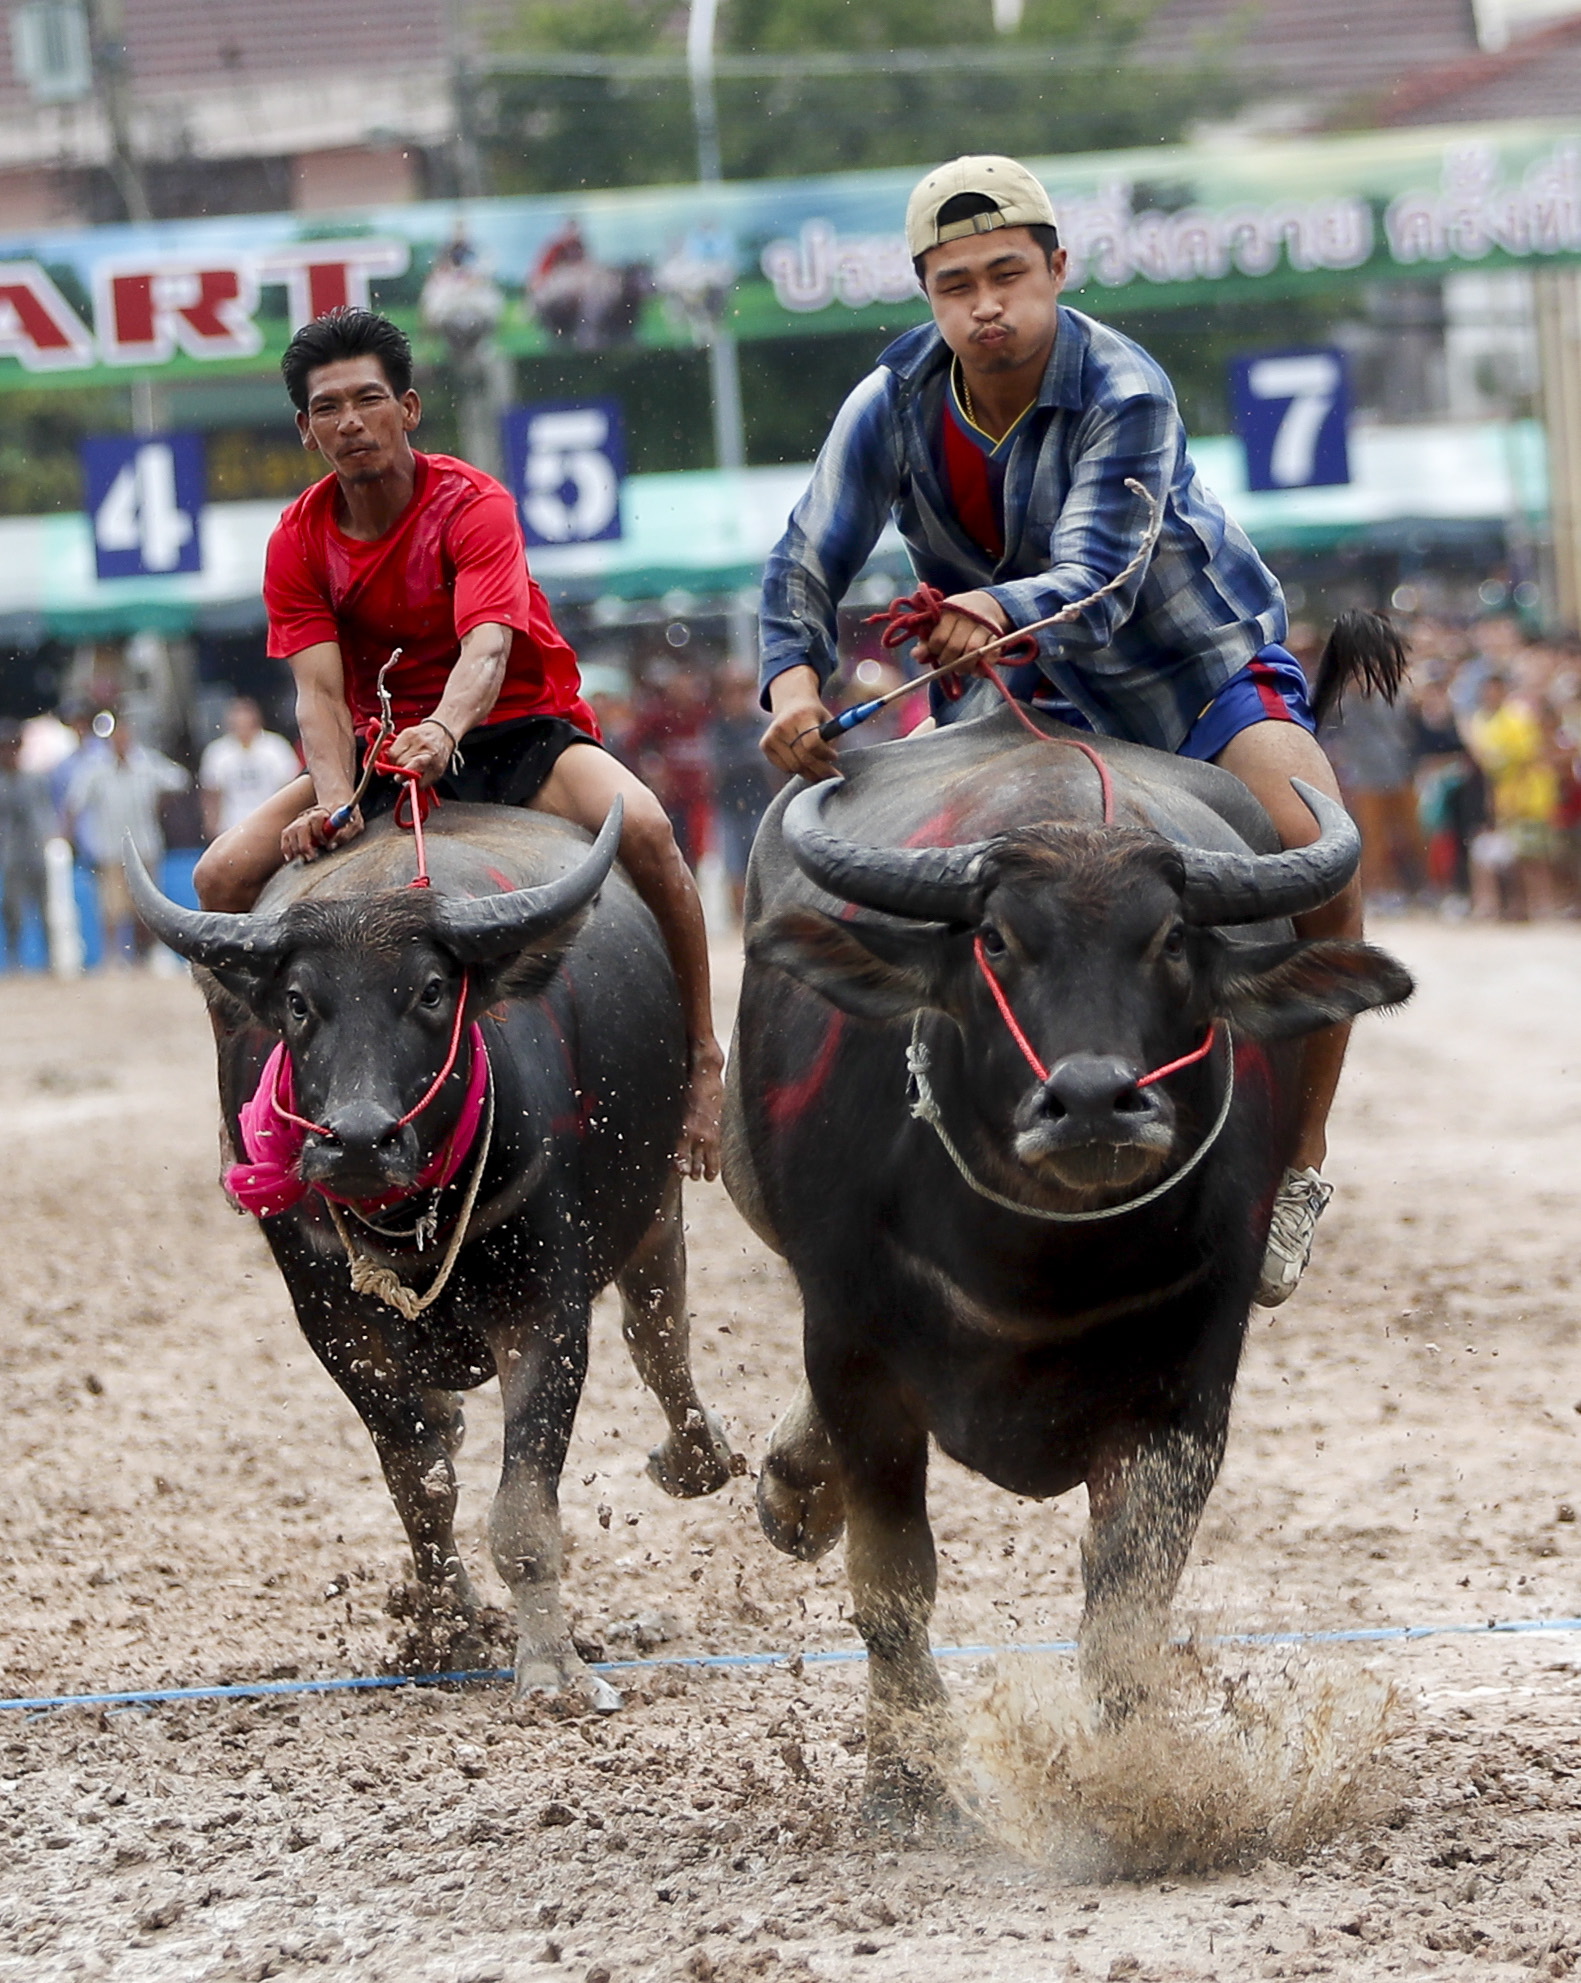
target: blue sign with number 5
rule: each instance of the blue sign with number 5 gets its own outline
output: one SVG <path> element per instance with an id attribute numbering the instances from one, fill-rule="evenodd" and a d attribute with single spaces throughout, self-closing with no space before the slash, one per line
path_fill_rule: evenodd
<path id="1" fill-rule="evenodd" d="M 528 546 L 565 545 L 619 539 L 623 533 L 620 502 L 625 460 L 620 404 L 612 400 L 546 403 L 516 408 L 505 415 L 504 434 L 510 478 Z"/>
<path id="2" fill-rule="evenodd" d="M 1348 453 L 1349 394 L 1345 355 L 1338 349 L 1285 350 L 1251 355 L 1231 361 L 1230 384 L 1234 427 L 1245 448 L 1248 490 L 1260 491 L 1342 485 L 1351 481 Z"/>
<path id="3" fill-rule="evenodd" d="M 202 569 L 201 522 L 206 493 L 203 437 L 198 434 L 171 433 L 162 435 L 89 437 L 81 443 L 86 507 L 92 523 L 97 576 L 102 579 L 196 572 Z"/>

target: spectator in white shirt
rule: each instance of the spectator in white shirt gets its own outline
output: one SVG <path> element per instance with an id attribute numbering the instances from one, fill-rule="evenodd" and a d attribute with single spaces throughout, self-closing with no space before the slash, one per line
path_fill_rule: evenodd
<path id="1" fill-rule="evenodd" d="M 123 940 L 128 936 L 134 955 L 148 956 L 153 941 L 134 912 L 121 858 L 124 843 L 128 837 L 149 870 L 158 877 L 166 848 L 159 807 L 164 797 L 190 787 L 190 775 L 172 760 L 136 741 L 128 718 L 115 718 L 108 750 L 78 753 L 67 790 L 65 808 L 68 830 L 80 857 L 95 873 L 106 960 L 113 965 L 124 960 Z"/>
<path id="2" fill-rule="evenodd" d="M 286 739 L 264 729 L 259 705 L 249 697 L 237 696 L 226 709 L 226 734 L 206 747 L 199 770 L 205 837 L 210 841 L 241 822 L 260 805 L 299 775 L 302 768 L 296 752 Z"/>

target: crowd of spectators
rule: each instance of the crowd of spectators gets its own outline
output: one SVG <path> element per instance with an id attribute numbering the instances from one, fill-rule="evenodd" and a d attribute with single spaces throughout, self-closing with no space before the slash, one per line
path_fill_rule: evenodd
<path id="1" fill-rule="evenodd" d="M 90 885 L 77 907 L 97 924 L 98 954 L 111 969 L 150 957 L 151 940 L 132 910 L 121 853 L 129 840 L 152 873 L 162 876 L 169 847 L 190 847 L 240 818 L 298 773 L 300 763 L 293 745 L 265 729 L 257 703 L 239 696 L 227 707 L 224 734 L 203 750 L 197 776 L 140 738 L 130 713 L 88 699 L 22 723 L 0 719 L 0 924 L 5 940 L 4 967 L 15 971 L 30 954 L 40 963 L 48 952 L 50 916 L 47 847 L 52 840 L 63 844 Z M 192 801 L 201 798 L 201 822 Z"/>
<path id="2" fill-rule="evenodd" d="M 731 661 L 716 669 L 666 660 L 652 665 L 637 682 L 614 671 L 590 670 L 586 693 L 597 714 L 607 747 L 654 790 L 670 817 L 683 856 L 695 870 L 711 852 L 718 859 L 734 916 L 740 919 L 748 854 L 759 822 L 780 781 L 757 747 L 767 720 L 758 706 L 756 670 L 750 665 Z"/>
<path id="3" fill-rule="evenodd" d="M 1511 615 L 1494 613 L 1466 624 L 1419 614 L 1401 622 L 1411 659 L 1407 682 L 1395 704 L 1353 694 L 1321 734 L 1363 838 L 1362 886 L 1373 909 L 1516 920 L 1581 914 L 1581 641 L 1534 638 Z M 41 962 L 48 919 L 47 842 L 64 841 L 91 882 L 87 909 L 99 920 L 103 961 L 113 966 L 147 955 L 147 940 L 131 910 L 118 851 L 128 836 L 157 875 L 169 845 L 194 847 L 242 818 L 300 770 L 296 746 L 265 728 L 257 703 L 238 696 L 226 708 L 224 733 L 200 753 L 197 777 L 139 738 L 129 714 L 88 702 L 22 724 L 0 719 L 0 928 L 8 970 L 30 953 Z M 609 747 L 658 793 L 693 868 L 713 862 L 734 919 L 741 917 L 747 860 L 759 821 L 780 782 L 758 748 L 765 722 L 750 664 L 691 656 L 654 662 L 641 672 L 593 665 L 586 684 Z M 858 640 L 842 699 L 864 701 L 901 681 L 892 659 Z M 927 713 L 921 698 L 903 698 L 861 731 L 863 744 L 901 733 Z M 1312 675 L 1322 646 L 1316 628 L 1293 626 L 1289 643 Z"/>
<path id="4" fill-rule="evenodd" d="M 1581 914 L 1581 642 L 1533 637 L 1510 615 L 1493 614 L 1465 625 L 1423 615 L 1402 624 L 1411 661 L 1406 686 L 1393 707 L 1374 697 L 1351 696 L 1321 734 L 1363 839 L 1362 885 L 1371 905 L 1384 911 L 1424 906 L 1449 915 L 1515 921 Z M 1320 644 L 1308 628 L 1293 629 L 1291 639 L 1310 671 Z"/>

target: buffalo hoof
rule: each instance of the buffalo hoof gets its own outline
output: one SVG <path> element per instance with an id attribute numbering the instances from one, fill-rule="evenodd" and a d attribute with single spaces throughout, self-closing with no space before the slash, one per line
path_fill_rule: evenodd
<path id="1" fill-rule="evenodd" d="M 624 1707 L 624 1696 L 602 1677 L 585 1666 L 573 1655 L 557 1659 L 551 1657 L 519 1658 L 515 1669 L 514 1694 L 517 1699 L 554 1699 L 598 1713 L 612 1713 Z"/>
<path id="2" fill-rule="evenodd" d="M 398 1671 L 429 1674 L 476 1670 L 500 1664 L 508 1644 L 510 1627 L 504 1613 L 477 1603 L 468 1587 L 462 1600 L 449 1588 L 436 1594 L 412 1585 L 392 1588 L 385 1605 L 391 1616 L 408 1621 L 395 1656 Z"/>
<path id="3" fill-rule="evenodd" d="M 827 1554 L 843 1534 L 845 1523 L 843 1497 L 837 1482 L 827 1477 L 800 1481 L 783 1468 L 772 1449 L 765 1459 L 756 1489 L 756 1504 L 761 1527 L 773 1546 L 798 1560 L 812 1563 Z"/>
<path id="4" fill-rule="evenodd" d="M 986 1834 L 954 1798 L 942 1776 L 931 1767 L 891 1759 L 870 1768 L 863 1792 L 862 1813 L 865 1825 L 896 1839 L 963 1848 L 982 1842 Z"/>
<path id="5" fill-rule="evenodd" d="M 721 1421 L 712 1411 L 705 1411 L 695 1428 L 689 1423 L 684 1431 L 674 1432 L 650 1453 L 646 1471 L 664 1492 L 676 1498 L 695 1498 L 716 1492 L 735 1474 L 745 1471 L 744 1462 L 732 1452 Z"/>

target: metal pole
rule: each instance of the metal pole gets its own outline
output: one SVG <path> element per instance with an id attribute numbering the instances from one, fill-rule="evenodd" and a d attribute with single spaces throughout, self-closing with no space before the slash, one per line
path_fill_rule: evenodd
<path id="1" fill-rule="evenodd" d="M 468 53 L 462 0 L 446 0 L 445 17 L 446 50 L 450 72 L 451 110 L 454 132 L 453 155 L 457 195 L 464 199 L 481 197 L 484 189 L 480 156 L 471 125 L 473 106 L 473 82 Z"/>
<path id="2" fill-rule="evenodd" d="M 1550 514 L 1548 630 L 1570 632 L 1581 626 L 1581 284 L 1574 269 L 1540 269 L 1534 279 L 1541 368 L 1540 400 L 1547 441 Z"/>
<path id="3" fill-rule="evenodd" d="M 699 183 L 708 187 L 722 183 L 717 107 L 714 83 L 714 39 L 718 0 L 691 0 L 687 37 L 687 61 L 696 139 Z M 734 335 L 721 323 L 711 328 L 709 348 L 711 393 L 716 464 L 721 470 L 736 471 L 745 466 L 744 424 L 737 345 Z"/>
<path id="4" fill-rule="evenodd" d="M 131 103 L 124 46 L 122 0 L 90 0 L 87 9 L 90 61 L 94 90 L 105 121 L 109 146 L 109 170 L 130 222 L 147 224 L 153 217 L 147 186 L 131 129 Z M 164 392 L 146 375 L 130 383 L 133 432 L 144 436 L 162 431 L 166 416 Z"/>
<path id="5" fill-rule="evenodd" d="M 90 0 L 88 13 L 90 57 L 95 89 L 106 122 L 110 153 L 110 171 L 130 221 L 144 224 L 153 218 L 141 165 L 136 155 L 130 124 L 121 0 Z"/>

